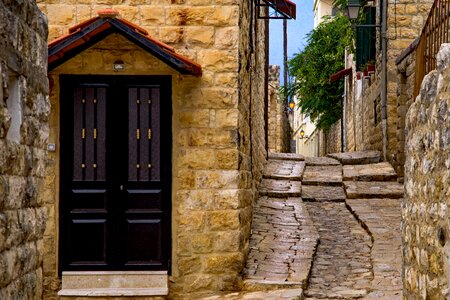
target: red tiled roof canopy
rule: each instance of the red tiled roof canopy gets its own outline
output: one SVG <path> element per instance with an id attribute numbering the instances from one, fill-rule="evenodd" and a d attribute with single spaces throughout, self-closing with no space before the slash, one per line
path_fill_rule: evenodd
<path id="1" fill-rule="evenodd" d="M 98 16 L 85 21 L 70 28 L 68 34 L 50 42 L 48 45 L 48 70 L 50 71 L 81 52 L 113 33 L 119 33 L 129 40 L 142 48 L 181 73 L 197 76 L 201 76 L 202 72 L 201 66 L 188 58 L 176 53 L 173 48 L 151 37 L 146 30 L 130 22 L 118 17 L 118 12 L 111 9 L 106 9 L 98 12 Z"/>
<path id="2" fill-rule="evenodd" d="M 296 19 L 296 5 L 294 2 L 287 0 L 264 0 L 269 2 L 273 8 L 286 15 L 293 19 Z"/>
<path id="3" fill-rule="evenodd" d="M 346 68 L 348 69 L 343 69 L 331 75 L 330 76 L 330 82 L 334 82 L 338 80 L 343 77 L 350 75 L 352 72 L 352 68 Z"/>

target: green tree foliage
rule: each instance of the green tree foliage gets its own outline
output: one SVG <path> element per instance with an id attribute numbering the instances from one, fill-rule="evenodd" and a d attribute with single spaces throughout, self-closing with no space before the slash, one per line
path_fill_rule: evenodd
<path id="1" fill-rule="evenodd" d="M 344 68 L 344 61 L 345 47 L 352 47 L 352 32 L 350 23 L 346 17 L 342 16 L 337 16 L 333 18 L 327 18 L 311 32 L 307 36 L 307 45 L 301 53 L 295 54 L 293 58 L 289 61 L 289 70 L 291 75 L 294 76 L 294 82 L 289 86 L 287 91 L 290 96 L 297 96 L 299 100 L 298 106 L 303 114 L 309 115 L 318 128 L 328 130 L 332 124 L 339 120 L 342 111 L 341 104 L 341 99 L 344 89 L 344 84 L 342 79 L 331 83 L 328 77 Z"/>

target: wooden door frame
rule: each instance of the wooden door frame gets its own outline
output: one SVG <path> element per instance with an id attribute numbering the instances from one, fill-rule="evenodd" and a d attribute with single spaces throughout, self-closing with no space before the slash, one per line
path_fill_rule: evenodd
<path id="1" fill-rule="evenodd" d="M 70 105 L 64 105 L 63 100 L 72 97 L 70 87 L 75 84 L 84 83 L 104 82 L 109 83 L 119 81 L 124 87 L 127 84 L 146 84 L 153 83 L 161 86 L 161 96 L 160 101 L 161 109 L 164 105 L 164 112 L 161 117 L 161 131 L 160 136 L 166 138 L 161 138 L 161 157 L 165 152 L 164 167 L 161 166 L 161 177 L 168 179 L 163 183 L 163 187 L 166 191 L 166 196 L 167 200 L 164 204 L 164 229 L 162 233 L 165 238 L 166 256 L 165 261 L 168 274 L 171 274 L 172 242 L 172 155 L 173 144 L 172 131 L 172 75 L 83 75 L 61 74 L 59 77 L 59 129 L 59 170 L 58 221 L 58 273 L 61 277 L 64 268 L 63 261 L 64 242 L 62 226 L 63 226 L 63 220 L 64 206 L 62 202 L 63 196 L 63 176 L 69 162 L 62 159 L 67 150 L 65 145 L 70 145 L 67 141 L 73 137 L 65 134 L 63 129 L 64 125 L 67 121 L 64 117 L 70 110 Z"/>

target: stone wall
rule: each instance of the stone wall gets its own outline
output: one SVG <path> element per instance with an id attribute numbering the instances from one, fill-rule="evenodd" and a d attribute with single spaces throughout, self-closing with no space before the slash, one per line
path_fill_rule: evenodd
<path id="1" fill-rule="evenodd" d="M 289 152 L 290 148 L 290 127 L 286 112 L 286 107 L 281 100 L 279 91 L 280 85 L 280 67 L 272 64 L 269 68 L 269 95 L 268 118 L 268 147 L 270 152 Z"/>
<path id="2" fill-rule="evenodd" d="M 327 132 L 323 132 L 321 136 L 322 138 L 321 144 L 323 145 L 323 153 L 321 153 L 321 156 L 325 156 L 328 154 L 341 152 L 341 121 L 339 120 L 333 124 Z"/>
<path id="3" fill-rule="evenodd" d="M 402 173 L 404 155 L 402 149 L 404 137 L 399 133 L 402 123 L 399 115 L 404 114 L 405 109 L 402 104 L 398 102 L 397 93 L 398 88 L 396 59 L 404 49 L 408 47 L 420 33 L 433 1 L 407 0 L 388 0 L 387 29 L 387 97 L 386 101 L 387 109 L 387 147 L 386 157 L 391 163 L 399 174 Z M 383 150 L 381 91 L 381 64 L 380 37 L 378 32 L 376 46 L 377 50 L 376 71 L 369 79 L 362 79 L 359 84 L 361 91 L 361 96 L 357 95 L 358 86 L 355 68 L 352 85 L 348 85 L 348 95 L 347 102 L 353 111 L 348 116 L 347 123 L 348 127 L 347 136 L 349 150 Z"/>
<path id="4" fill-rule="evenodd" d="M 397 65 L 397 116 L 398 120 L 397 127 L 397 139 L 398 143 L 397 148 L 397 159 L 399 166 L 397 169 L 397 173 L 400 179 L 404 177 L 404 168 L 402 167 L 405 163 L 405 129 L 406 113 L 414 100 L 415 78 L 415 68 L 416 52 L 414 47 L 405 49 L 405 50 L 396 61 Z"/>
<path id="5" fill-rule="evenodd" d="M 47 215 L 43 203 L 45 201 L 41 195 L 44 177 L 48 131 L 48 116 L 50 108 L 48 100 L 48 83 L 46 75 L 47 55 L 47 20 L 33 1 L 11 1 L 0 1 L 0 81 L 0 299 L 41 299 L 43 288 L 42 284 L 43 278 L 42 264 L 44 251 L 43 238 Z"/>
<path id="6" fill-rule="evenodd" d="M 239 290 L 241 285 L 241 273 L 248 250 L 252 205 L 266 157 L 264 110 L 265 97 L 265 21 L 256 19 L 253 1 L 222 0 L 210 1 L 182 0 L 145 2 L 132 0 L 120 1 L 113 0 L 79 2 L 53 0 L 40 2 L 40 8 L 48 15 L 50 27 L 50 40 L 66 33 L 69 27 L 95 16 L 98 9 L 109 8 L 117 9 L 122 17 L 144 28 L 155 38 L 170 45 L 179 53 L 191 58 L 202 66 L 203 74 L 200 78 L 180 75 L 153 57 L 119 36 L 112 36 L 71 59 L 50 73 L 53 86 L 51 97 L 52 107 L 50 140 L 58 145 L 59 137 L 59 74 L 113 74 L 110 63 L 121 57 L 128 67 L 121 75 L 132 74 L 142 75 L 163 74 L 172 75 L 173 144 L 172 153 L 172 273 L 170 279 L 170 292 L 172 297 L 183 298 L 194 294 L 222 290 Z M 50 218 L 46 233 L 46 247 L 48 254 L 45 259 L 46 299 L 55 298 L 60 285 L 58 273 L 58 193 L 59 155 L 58 150 L 50 155 L 51 166 L 47 174 L 48 188 L 46 194 Z"/>
<path id="7" fill-rule="evenodd" d="M 407 136 L 406 140 L 405 185 L 405 199 L 403 205 L 403 220 L 402 224 L 403 240 L 403 257 L 404 299 L 447 299 L 449 288 L 450 252 L 450 233 L 449 212 L 448 208 L 450 204 L 450 88 L 450 44 L 443 44 L 437 58 L 438 68 L 427 75 L 422 82 L 420 94 L 408 110 L 406 121 Z"/>

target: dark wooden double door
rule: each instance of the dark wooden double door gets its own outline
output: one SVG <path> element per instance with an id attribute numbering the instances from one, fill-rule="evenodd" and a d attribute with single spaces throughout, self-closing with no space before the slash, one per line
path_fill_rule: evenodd
<path id="1" fill-rule="evenodd" d="M 171 78 L 163 76 L 76 76 L 66 75 L 60 77 L 61 136 L 60 229 L 60 254 L 61 270 L 168 270 L 168 260 L 170 256 L 171 147 Z"/>

